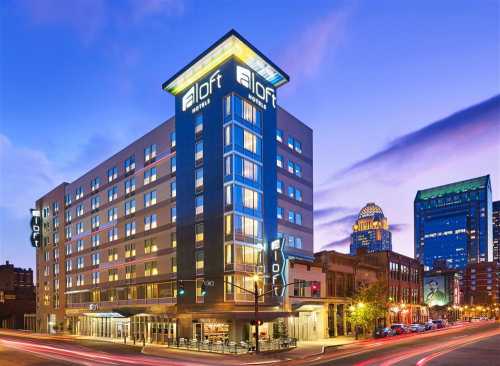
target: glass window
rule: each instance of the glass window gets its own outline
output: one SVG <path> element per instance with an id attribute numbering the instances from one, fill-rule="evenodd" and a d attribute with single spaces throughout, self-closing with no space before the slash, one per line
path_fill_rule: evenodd
<path id="1" fill-rule="evenodd" d="M 277 155 L 277 165 L 278 167 L 283 168 L 283 156 L 282 156 L 278 154 Z"/>
<path id="2" fill-rule="evenodd" d="M 129 236 L 135 235 L 136 231 L 136 225 L 135 221 L 133 221 L 125 224 L 125 236 L 127 237 L 131 237 Z"/>
<path id="3" fill-rule="evenodd" d="M 288 197 L 293 198 L 295 198 L 295 188 L 293 186 L 289 186 L 288 189 Z"/>
<path id="4" fill-rule="evenodd" d="M 125 172 L 127 173 L 135 169 L 135 155 L 133 155 L 131 156 L 125 160 L 124 164 Z"/>
<path id="5" fill-rule="evenodd" d="M 176 182 L 175 180 L 170 183 L 170 188 L 171 196 L 172 198 L 176 197 Z"/>
<path id="6" fill-rule="evenodd" d="M 150 238 L 152 239 L 146 239 L 144 245 L 144 250 L 145 254 L 148 254 L 156 252 L 158 249 L 157 245 L 154 238 Z"/>
<path id="7" fill-rule="evenodd" d="M 157 170 L 156 166 L 151 168 L 144 171 L 144 185 L 148 184 L 152 182 L 156 181 L 157 177 Z"/>
<path id="8" fill-rule="evenodd" d="M 177 172 L 176 171 L 176 158 L 175 156 L 170 159 L 170 165 L 171 173 Z"/>
<path id="9" fill-rule="evenodd" d="M 176 222 L 176 207 L 172 207 L 171 210 L 171 222 L 174 223 Z"/>
<path id="10" fill-rule="evenodd" d="M 177 147 L 176 146 L 176 132 L 174 131 L 175 132 L 171 132 L 170 135 L 171 148 Z"/>
<path id="11" fill-rule="evenodd" d="M 294 141 L 292 137 L 288 137 L 288 147 L 293 150 L 294 148 Z"/>
<path id="12" fill-rule="evenodd" d="M 157 202 L 157 193 L 155 189 L 154 191 L 148 192 L 144 194 L 144 207 L 146 208 L 156 204 Z"/>
<path id="13" fill-rule="evenodd" d="M 144 230 L 147 231 L 153 229 L 157 227 L 157 215 L 155 214 L 151 214 L 153 215 L 145 216 L 144 219 Z"/>
<path id="14" fill-rule="evenodd" d="M 203 115 L 201 114 L 199 114 L 195 116 L 195 134 L 201 133 L 203 130 Z"/>
<path id="15" fill-rule="evenodd" d="M 195 226 L 195 241 L 198 242 L 203 242 L 204 238 L 204 224 L 202 223 L 197 223 Z"/>
<path id="16" fill-rule="evenodd" d="M 203 141 L 199 141 L 195 143 L 195 161 L 197 161 L 203 159 Z"/>
<path id="17" fill-rule="evenodd" d="M 203 168 L 200 168 L 195 170 L 195 188 L 197 189 L 202 188 L 204 183 L 203 180 Z"/>
<path id="18" fill-rule="evenodd" d="M 277 180 L 277 192 L 279 193 L 283 193 L 284 184 L 283 181 L 279 180 Z"/>
<path id="19" fill-rule="evenodd" d="M 244 147 L 245 149 L 255 154 L 257 153 L 257 137 L 252 133 L 246 130 L 243 131 Z"/>
<path id="20" fill-rule="evenodd" d="M 276 132 L 276 140 L 281 143 L 283 142 L 283 130 L 279 129 L 277 129 Z"/>
<path id="21" fill-rule="evenodd" d="M 279 219 L 283 219 L 284 211 L 285 210 L 281 207 L 277 207 L 277 218 Z"/>
<path id="22" fill-rule="evenodd" d="M 195 197 L 195 214 L 198 215 L 202 214 L 204 209 L 203 204 L 203 195 L 199 195 Z"/>
<path id="23" fill-rule="evenodd" d="M 118 173 L 117 167 L 113 167 L 107 170 L 109 171 L 107 173 L 108 177 L 108 182 L 110 182 L 116 179 L 117 179 Z"/>
<path id="24" fill-rule="evenodd" d="M 157 146 L 156 144 L 152 144 L 144 149 L 144 161 L 147 162 L 148 162 L 153 159 L 157 156 Z"/>
<path id="25" fill-rule="evenodd" d="M 226 147 L 232 143 L 232 127 L 233 126 L 229 125 L 224 128 L 224 143 Z"/>
<path id="26" fill-rule="evenodd" d="M 125 215 L 129 215 L 135 212 L 136 210 L 136 202 L 135 198 L 127 201 L 125 201 Z"/>

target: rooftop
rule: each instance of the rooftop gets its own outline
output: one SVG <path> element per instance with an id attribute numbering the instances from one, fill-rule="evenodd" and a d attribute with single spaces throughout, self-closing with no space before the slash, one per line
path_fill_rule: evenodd
<path id="1" fill-rule="evenodd" d="M 424 200 L 431 199 L 444 196 L 450 194 L 457 194 L 465 192 L 470 191 L 486 188 L 489 183 L 489 175 L 484 176 L 471 179 L 431 188 L 417 191 L 416 200 Z"/>
<path id="2" fill-rule="evenodd" d="M 162 85 L 163 89 L 174 95 L 179 94 L 189 86 L 209 72 L 217 66 L 232 57 L 236 57 L 243 63 L 247 65 L 276 88 L 288 82 L 289 76 L 265 56 L 235 30 L 231 30 L 192 61 L 169 79 Z"/>

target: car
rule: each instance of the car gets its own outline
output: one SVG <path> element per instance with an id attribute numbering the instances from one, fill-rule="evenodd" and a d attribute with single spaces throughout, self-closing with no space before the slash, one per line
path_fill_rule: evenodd
<path id="1" fill-rule="evenodd" d="M 398 335 L 408 333 L 409 331 L 409 329 L 403 324 L 392 324 L 391 326 L 391 330 L 392 330 L 394 335 Z"/>
<path id="2" fill-rule="evenodd" d="M 391 328 L 385 327 L 377 327 L 374 332 L 374 338 L 384 338 L 388 336 L 392 336 L 393 334 L 393 332 Z"/>
<path id="3" fill-rule="evenodd" d="M 436 320 L 431 321 L 435 324 L 436 324 L 437 329 L 445 328 L 446 326 L 446 322 L 444 320 L 440 319 Z"/>
<path id="4" fill-rule="evenodd" d="M 413 332 L 422 332 L 426 330 L 426 328 L 424 324 L 415 323 L 410 325 L 410 331 Z"/>
<path id="5" fill-rule="evenodd" d="M 433 321 L 429 321 L 424 324 L 426 332 L 428 330 L 432 330 L 437 329 L 437 325 L 432 322 Z"/>

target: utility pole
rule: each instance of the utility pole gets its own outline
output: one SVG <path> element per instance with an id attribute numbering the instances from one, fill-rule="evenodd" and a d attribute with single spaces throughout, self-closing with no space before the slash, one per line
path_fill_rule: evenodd
<path id="1" fill-rule="evenodd" d="M 258 290 L 258 285 L 256 279 L 254 282 L 254 286 L 255 314 L 255 320 L 256 340 L 256 353 L 260 353 L 259 340 L 259 320 L 258 313 L 259 309 L 258 304 L 259 297 Z"/>

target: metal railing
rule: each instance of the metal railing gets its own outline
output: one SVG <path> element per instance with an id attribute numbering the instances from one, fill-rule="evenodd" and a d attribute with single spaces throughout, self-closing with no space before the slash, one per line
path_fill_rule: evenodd
<path id="1" fill-rule="evenodd" d="M 194 351 L 198 351 L 233 354 L 243 354 L 255 351 L 255 345 L 251 343 L 243 341 L 237 342 L 229 341 L 231 342 L 205 340 L 201 340 L 184 338 L 180 338 L 176 339 L 167 339 L 164 344 L 170 347 Z M 277 339 L 268 339 L 259 341 L 260 349 L 262 351 L 271 351 L 288 349 L 296 347 L 298 341 L 294 338 L 281 338 Z"/>

